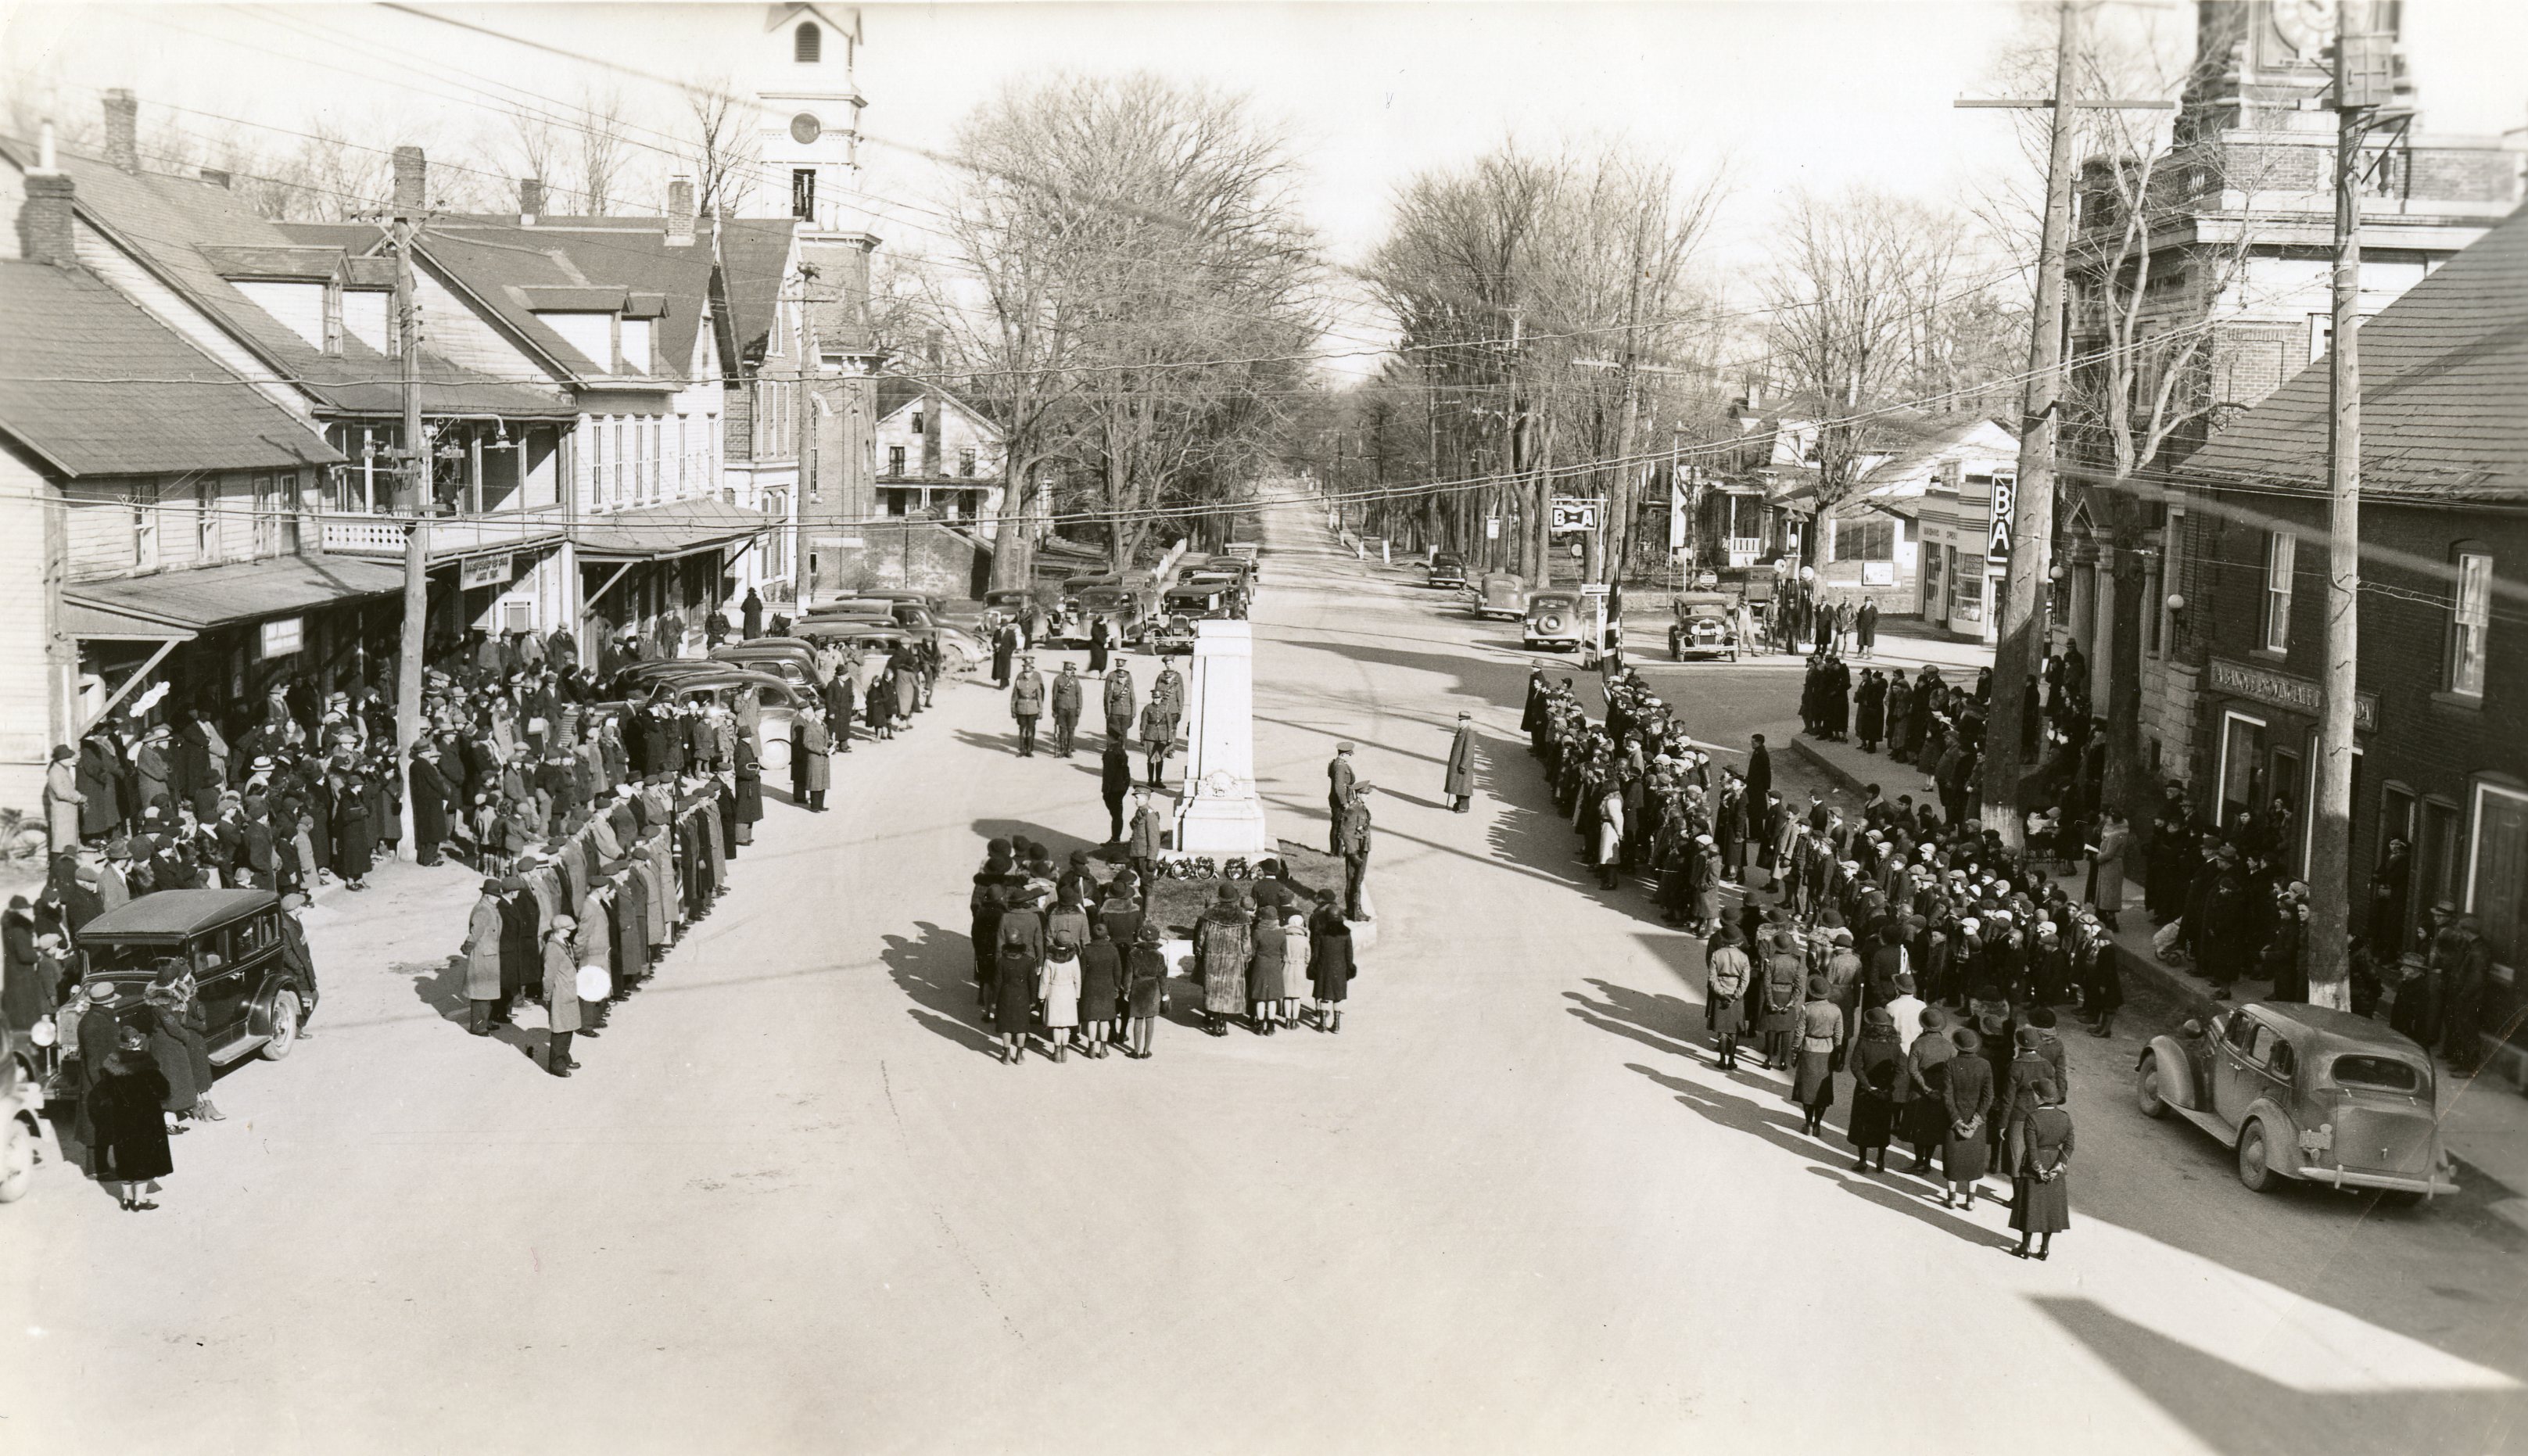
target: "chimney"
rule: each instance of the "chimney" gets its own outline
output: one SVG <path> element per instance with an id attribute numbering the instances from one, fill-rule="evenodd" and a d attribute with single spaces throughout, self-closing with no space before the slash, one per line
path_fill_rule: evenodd
<path id="1" fill-rule="evenodd" d="M 426 161 L 423 149 L 417 146 L 404 145 L 395 147 L 393 154 L 394 209 L 397 216 L 417 217 L 427 209 Z"/>
<path id="2" fill-rule="evenodd" d="M 670 246 L 690 246 L 696 240 L 696 203 L 694 182 L 689 176 L 677 175 L 669 182 L 664 242 Z"/>
<path id="3" fill-rule="evenodd" d="M 232 185 L 233 176 L 230 171 L 222 169 L 202 168 L 199 175 L 202 181 L 225 189 Z"/>
<path id="4" fill-rule="evenodd" d="M 118 88 L 104 91 L 106 160 L 117 169 L 135 175 L 140 170 L 136 147 L 136 124 L 137 102 L 134 93 L 128 89 Z"/>
<path id="5" fill-rule="evenodd" d="M 24 176 L 24 196 L 17 217 L 21 257 L 64 268 L 78 268 L 75 247 L 75 187 L 73 179 L 57 170 L 54 131 L 48 121 L 40 131 L 37 166 Z"/>
<path id="6" fill-rule="evenodd" d="M 533 227 L 546 210 L 545 183 L 538 178 L 525 178 L 518 181 L 520 225 Z"/>
<path id="7" fill-rule="evenodd" d="M 934 377 L 923 382 L 922 475 L 927 478 L 935 478 L 944 474 L 942 462 L 942 394 Z M 933 331 L 925 335 L 925 350 L 929 367 L 934 372 L 940 368 L 944 352 L 940 333 Z"/>

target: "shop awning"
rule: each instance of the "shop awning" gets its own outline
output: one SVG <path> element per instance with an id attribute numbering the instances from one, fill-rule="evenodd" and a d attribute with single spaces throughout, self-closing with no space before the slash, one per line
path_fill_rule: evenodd
<path id="1" fill-rule="evenodd" d="M 60 608 L 59 623 L 64 634 L 78 641 L 175 642 L 189 640 L 197 635 L 187 628 L 166 624 L 66 599 Z"/>
<path id="2" fill-rule="evenodd" d="M 745 541 L 773 529 L 781 523 L 768 513 L 741 508 L 712 496 L 616 512 L 582 522 L 573 530 L 581 562 L 635 562 L 672 559 Z"/>
<path id="3" fill-rule="evenodd" d="M 65 605 L 189 631 L 320 608 L 340 601 L 400 593 L 403 584 L 401 565 L 329 554 L 313 556 L 288 556 L 69 586 L 63 593 Z"/>

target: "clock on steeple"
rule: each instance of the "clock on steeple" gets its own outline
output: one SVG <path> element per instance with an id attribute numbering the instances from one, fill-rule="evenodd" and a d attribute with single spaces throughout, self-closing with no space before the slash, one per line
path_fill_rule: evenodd
<path id="1" fill-rule="evenodd" d="M 853 77 L 853 63 L 863 34 L 857 9 L 819 4 L 780 4 L 767 8 L 763 57 L 757 72 L 761 152 L 770 187 L 787 189 L 789 213 L 817 234 L 856 234 L 865 230 L 858 214 L 860 183 L 857 151 L 860 113 L 865 104 Z"/>

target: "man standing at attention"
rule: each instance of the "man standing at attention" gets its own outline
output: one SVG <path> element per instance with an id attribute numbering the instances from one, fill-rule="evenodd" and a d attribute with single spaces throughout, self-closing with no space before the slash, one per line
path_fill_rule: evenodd
<path id="1" fill-rule="evenodd" d="M 1345 918 L 1356 921 L 1368 919 L 1363 898 L 1366 872 L 1372 845 L 1372 820 L 1367 798 L 1374 786 L 1365 780 L 1352 784 L 1346 811 L 1340 821 L 1341 853 L 1345 864 Z"/>
<path id="2" fill-rule="evenodd" d="M 1080 683 L 1073 663 L 1066 658 L 1052 687 L 1051 706 L 1054 719 L 1055 753 L 1066 758 L 1072 756 L 1077 726 L 1081 711 L 1082 698 Z"/>
<path id="3" fill-rule="evenodd" d="M 1022 658 L 1010 691 L 1011 710 L 1018 729 L 1018 756 L 1033 756 L 1038 720 L 1042 715 L 1045 700 L 1045 686 L 1035 667 L 1031 656 Z"/>
<path id="4" fill-rule="evenodd" d="M 1451 746 L 1446 763 L 1445 791 L 1451 797 L 1453 812 L 1463 813 L 1469 810 L 1474 783 L 1474 745 L 1470 712 L 1459 711 Z"/>
<path id="5" fill-rule="evenodd" d="M 1133 776 L 1128 747 L 1122 739 L 1110 736 L 1101 754 L 1101 793 L 1110 816 L 1109 844 L 1122 844 L 1125 834 L 1125 802 L 1133 786 Z"/>
<path id="6" fill-rule="evenodd" d="M 1330 854 L 1340 855 L 1343 853 L 1344 819 L 1356 779 L 1352 757 L 1355 746 L 1349 742 L 1340 742 L 1327 770 L 1329 775 Z"/>

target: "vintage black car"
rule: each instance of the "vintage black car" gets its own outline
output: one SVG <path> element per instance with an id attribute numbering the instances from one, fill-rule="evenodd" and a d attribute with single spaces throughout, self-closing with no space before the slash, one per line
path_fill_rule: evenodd
<path id="1" fill-rule="evenodd" d="M 1716 592 L 1687 592 L 1679 595 L 1672 605 L 1675 619 L 1668 629 L 1668 645 L 1672 659 L 1682 660 L 1689 655 L 1726 656 L 1734 661 L 1739 659 L 1742 649 L 1735 626 L 1733 598 Z"/>
<path id="2" fill-rule="evenodd" d="M 1427 567 L 1427 585 L 1434 588 L 1462 589 L 1468 584 L 1463 558 L 1452 552 L 1441 551 L 1434 553 Z"/>
<path id="3" fill-rule="evenodd" d="M 206 1033 L 213 1064 L 226 1065 L 255 1054 L 276 1062 L 288 1056 L 319 999 L 313 966 L 293 954 L 279 900 L 272 892 L 253 889 L 160 890 L 89 920 L 77 934 L 82 983 L 110 979 L 127 999 L 137 1003 L 167 960 L 179 962 L 191 973 L 209 1022 Z M 75 1060 L 78 1051 L 75 1027 L 64 1026 L 64 1057 Z M 57 1073 L 55 1095 L 63 1092 L 65 1079 Z"/>

